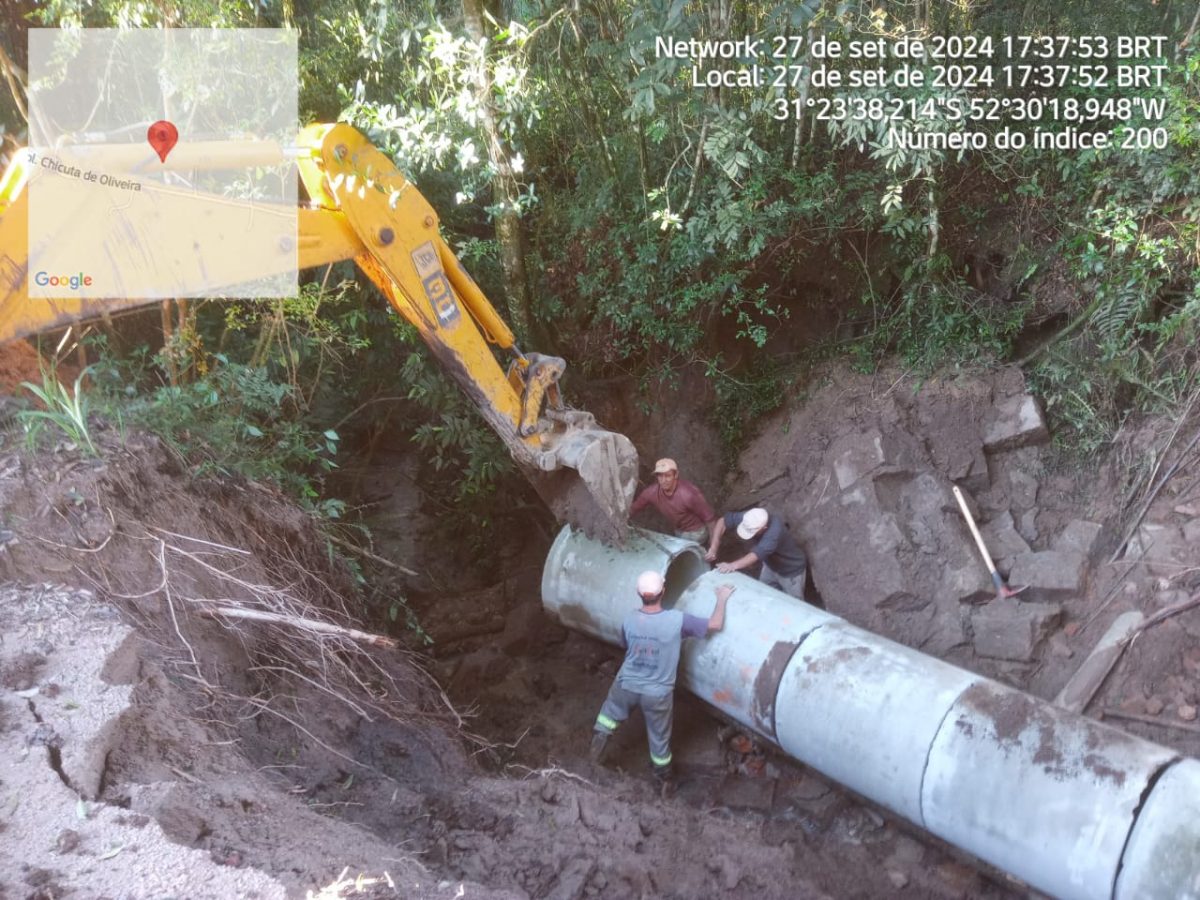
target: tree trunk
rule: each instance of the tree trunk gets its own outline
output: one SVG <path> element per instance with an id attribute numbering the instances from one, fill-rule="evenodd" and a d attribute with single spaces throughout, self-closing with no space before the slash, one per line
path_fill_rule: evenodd
<path id="1" fill-rule="evenodd" d="M 178 374 L 175 359 L 175 349 L 173 345 L 172 300 L 166 299 L 161 302 L 161 321 L 164 351 L 163 355 L 167 365 L 170 386 L 176 386 L 178 382 Z"/>
<path id="2" fill-rule="evenodd" d="M 21 118 L 27 122 L 29 118 L 26 102 L 27 86 L 27 76 L 24 70 L 14 62 L 0 44 L 0 68 Z"/>
<path id="3" fill-rule="evenodd" d="M 516 330 L 526 339 L 534 337 L 532 307 L 525 264 L 525 251 L 518 204 L 519 188 L 501 133 L 491 98 L 492 83 L 487 61 L 484 0 L 462 0 L 465 27 L 470 39 L 482 48 L 475 88 L 481 111 L 481 118 L 486 140 L 488 159 L 494 171 L 493 186 L 496 210 L 495 229 L 499 247 L 510 314 Z"/>
<path id="4" fill-rule="evenodd" d="M 1198 7 L 1188 30 L 1185 35 L 1178 44 L 1178 48 L 1181 52 L 1189 47 L 1200 24 L 1200 7 Z"/>

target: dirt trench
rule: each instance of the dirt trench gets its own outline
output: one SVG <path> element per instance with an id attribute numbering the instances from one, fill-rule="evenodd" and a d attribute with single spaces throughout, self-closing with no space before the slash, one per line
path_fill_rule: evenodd
<path id="1" fill-rule="evenodd" d="M 841 791 L 728 732 L 696 702 L 681 701 L 677 729 L 682 784 L 678 796 L 664 801 L 651 783 L 636 722 L 619 738 L 610 767 L 596 768 L 585 760 L 591 720 L 616 664 L 613 650 L 562 630 L 541 615 L 534 571 L 519 572 L 492 588 L 490 602 L 472 594 L 445 601 L 443 615 L 461 626 L 467 606 L 500 610 L 505 626 L 479 651 L 444 661 L 351 638 L 350 631 L 312 632 L 304 622 L 360 629 L 351 576 L 307 517 L 273 492 L 247 483 L 192 479 L 155 439 L 101 434 L 104 461 L 83 460 L 69 448 L 35 458 L 14 450 L 0 456 L 0 577 L 0 759 L 0 897 L 399 897 L 696 897 L 718 892 L 730 897 L 1005 896 L 1009 891 L 940 845 L 922 839 Z M 476 693 L 476 709 L 459 712 L 446 693 L 462 701 Z M 274 614 L 279 622 L 234 618 L 249 612 Z"/>
<path id="2" fill-rule="evenodd" d="M 610 416 L 635 438 L 644 461 L 671 454 L 721 510 L 763 505 L 783 518 L 808 549 L 813 585 L 832 612 L 875 632 L 1053 702 L 1112 623 L 1125 612 L 1170 613 L 1143 633 L 1094 691 L 1084 710 L 1093 717 L 1189 755 L 1200 753 L 1200 730 L 1196 726 L 1199 608 L 1179 609 L 1200 587 L 1199 456 L 1181 452 L 1199 424 L 1145 420 L 1127 432 L 1105 457 L 1082 463 L 1057 449 L 1038 402 L 1014 368 L 916 380 L 898 369 L 865 376 L 834 364 L 817 372 L 798 399 L 766 418 L 725 477 L 713 465 L 716 432 L 679 398 L 658 398 L 659 420 L 646 420 L 614 399 Z M 763 844 L 783 838 L 812 853 L 790 874 L 833 896 L 973 896 L 990 893 L 1030 895 L 1026 887 L 972 865 L 787 760 L 749 748 L 695 699 L 680 695 L 675 750 L 686 779 L 677 802 L 752 824 Z M 501 745 L 498 763 L 534 770 L 556 765 L 582 773 L 586 734 L 620 660 L 618 652 L 560 628 L 537 605 L 540 544 L 525 572 L 466 595 L 430 595 L 418 611 L 434 639 L 437 671 L 455 701 L 478 709 L 477 728 Z M 950 488 L 960 484 L 1003 573 L 1025 588 L 1017 599 L 999 599 Z M 637 722 L 622 732 L 617 771 L 645 783 L 645 742 Z M 1174 468 L 1182 475 L 1156 493 L 1140 521 L 1130 521 L 1160 473 Z M 858 816 L 878 827 L 847 826 Z M 727 559 L 745 551 L 731 541 Z"/>

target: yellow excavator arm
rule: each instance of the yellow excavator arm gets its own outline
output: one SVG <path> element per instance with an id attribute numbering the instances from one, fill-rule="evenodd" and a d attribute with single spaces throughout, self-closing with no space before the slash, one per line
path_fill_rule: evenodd
<path id="1" fill-rule="evenodd" d="M 622 541 L 637 479 L 637 453 L 627 437 L 599 428 L 591 414 L 565 407 L 557 384 L 566 364 L 558 358 L 520 352 L 512 332 L 440 236 L 437 213 L 386 157 L 353 127 L 341 124 L 310 126 L 300 135 L 298 168 L 312 203 L 299 210 L 299 242 L 279 241 L 280 246 L 245 248 L 246 277 L 261 277 L 270 266 L 308 268 L 352 258 L 395 309 L 416 328 L 440 364 L 466 392 L 557 518 L 604 539 Z M 28 298 L 28 194 L 25 190 L 30 156 L 20 152 L 0 181 L 0 343 L 156 301 L 142 298 Z M 173 284 L 203 283 L 203 259 L 168 246 L 171 217 L 199 214 L 217 218 L 213 228 L 245 229 L 246 206 L 223 200 L 215 211 L 212 199 L 165 188 L 153 198 L 153 216 L 162 217 L 161 230 L 141 217 L 144 234 L 128 231 L 120 239 L 150 246 L 170 260 Z M 177 167 L 204 161 L 207 166 L 280 162 L 285 156 L 281 147 L 256 141 L 186 147 L 180 144 L 170 158 Z M 88 148 L 90 160 L 116 164 L 138 148 L 128 145 Z M 87 227 L 87 217 L 63 211 L 63 240 L 72 228 Z M 497 351 L 507 356 L 507 369 L 497 359 Z"/>

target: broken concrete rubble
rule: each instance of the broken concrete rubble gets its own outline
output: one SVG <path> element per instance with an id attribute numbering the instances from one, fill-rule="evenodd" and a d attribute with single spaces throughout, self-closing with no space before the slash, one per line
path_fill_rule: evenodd
<path id="1" fill-rule="evenodd" d="M 1090 560 L 1096 550 L 1102 528 L 1100 524 L 1083 520 L 1072 520 L 1053 541 L 1052 549 L 1056 551 L 1082 554 L 1086 558 Z"/>
<path id="2" fill-rule="evenodd" d="M 1044 417 L 1035 398 L 1029 394 L 1021 394 L 1001 400 L 993 409 L 993 419 L 986 427 L 983 440 L 984 449 L 990 452 L 1048 442 L 1049 434 Z"/>
<path id="3" fill-rule="evenodd" d="M 1011 512 L 1006 510 L 980 525 L 980 532 L 1001 574 L 1009 573 L 1014 557 L 1032 552 L 1030 546 L 1017 530 Z"/>
<path id="4" fill-rule="evenodd" d="M 1033 660 L 1038 645 L 1061 621 L 1063 610 L 1061 604 L 1020 602 L 1007 599 L 993 601 L 977 609 L 972 616 L 973 642 L 976 653 L 986 657 L 1023 662 Z"/>
<path id="5" fill-rule="evenodd" d="M 1082 591 L 1086 576 L 1087 558 L 1078 552 L 1052 550 L 1022 554 L 1014 559 L 1009 578 L 1010 582 L 1017 586 L 1028 586 L 1036 589 L 1042 595 L 1066 594 L 1075 595 Z"/>

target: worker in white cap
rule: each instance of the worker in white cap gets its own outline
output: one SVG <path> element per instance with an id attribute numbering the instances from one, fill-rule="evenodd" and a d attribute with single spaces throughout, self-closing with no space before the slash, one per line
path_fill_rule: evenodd
<path id="1" fill-rule="evenodd" d="M 641 607 L 633 610 L 624 618 L 621 637 L 626 656 L 596 719 L 590 753 L 592 760 L 600 764 L 611 735 L 636 705 L 641 707 L 646 725 L 652 769 L 665 798 L 673 791 L 670 742 L 672 726 L 674 688 L 683 638 L 701 638 L 723 629 L 727 599 L 735 590 L 730 584 L 715 586 L 716 602 L 713 613 L 706 619 L 663 607 L 665 584 L 661 573 L 651 570 L 641 573 L 636 582 Z"/>
<path id="2" fill-rule="evenodd" d="M 801 600 L 805 600 L 804 588 L 807 570 L 807 560 L 803 550 L 791 535 L 781 517 L 769 514 L 765 509 L 757 507 L 741 512 L 731 512 L 718 519 L 714 526 L 706 559 L 710 562 L 716 562 L 721 538 L 728 529 L 735 529 L 739 538 L 750 543 L 750 551 L 734 561 L 720 563 L 717 567 L 720 572 L 725 573 L 743 570 L 761 563 L 760 581 Z"/>
<path id="3" fill-rule="evenodd" d="M 679 476 L 677 463 L 672 458 L 663 458 L 656 461 L 654 472 L 656 483 L 643 489 L 634 501 L 630 513 L 631 517 L 650 505 L 656 508 L 670 523 L 675 535 L 704 545 L 716 516 L 699 488 L 693 483 Z"/>

